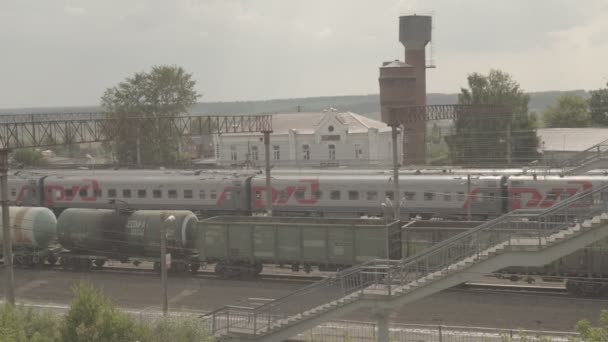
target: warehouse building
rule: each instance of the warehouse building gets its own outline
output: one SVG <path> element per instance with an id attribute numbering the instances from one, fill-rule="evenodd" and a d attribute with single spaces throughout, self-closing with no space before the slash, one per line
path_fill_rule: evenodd
<path id="1" fill-rule="evenodd" d="M 302 168 L 364 166 L 383 166 L 392 165 L 391 128 L 384 123 L 350 112 L 339 112 L 333 108 L 322 112 L 277 114 L 273 114 L 273 132 L 270 139 L 271 164 L 275 166 Z M 217 162 L 220 166 L 259 167 L 264 165 L 265 151 L 262 133 L 250 133 L 248 134 L 227 134 L 214 136 Z M 398 152 L 401 157 L 402 142 L 399 136 Z"/>

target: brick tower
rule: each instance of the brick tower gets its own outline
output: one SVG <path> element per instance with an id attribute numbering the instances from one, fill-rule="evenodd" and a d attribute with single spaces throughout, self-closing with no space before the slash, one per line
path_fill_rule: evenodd
<path id="1" fill-rule="evenodd" d="M 399 22 L 399 39 L 405 49 L 405 62 L 398 61 L 386 62 L 380 68 L 379 82 L 380 86 L 380 100 L 382 121 L 389 123 L 390 107 L 413 105 L 422 106 L 426 105 L 426 60 L 425 49 L 427 44 L 431 41 L 432 23 L 432 16 L 412 16 L 401 16 Z M 405 126 L 404 149 L 404 164 L 424 164 L 426 151 L 425 135 L 426 131 L 426 122 L 422 121 Z"/>

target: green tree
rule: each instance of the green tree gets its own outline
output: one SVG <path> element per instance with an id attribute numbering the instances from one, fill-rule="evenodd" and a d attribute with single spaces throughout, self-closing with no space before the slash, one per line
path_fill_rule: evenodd
<path id="1" fill-rule="evenodd" d="M 41 152 L 34 149 L 17 149 L 13 154 L 13 159 L 18 163 L 22 164 L 26 166 L 42 166 L 48 164 Z"/>
<path id="2" fill-rule="evenodd" d="M 84 284 L 79 284 L 73 288 L 75 297 L 71 303 L 70 308 L 66 316 L 61 332 L 61 341 L 68 342 L 76 342 L 137 341 L 142 334 L 142 328 L 136 324 L 123 313 L 119 312 L 108 299 L 103 296 L 98 290 L 91 286 Z"/>
<path id="3" fill-rule="evenodd" d="M 588 110 L 587 101 L 583 98 L 574 94 L 565 94 L 558 97 L 555 104 L 549 107 L 543 114 L 543 120 L 546 127 L 588 127 L 591 122 L 591 117 Z"/>
<path id="4" fill-rule="evenodd" d="M 200 96 L 194 88 L 195 82 L 190 74 L 179 66 L 153 66 L 150 72 L 140 72 L 111 88 L 107 89 L 101 99 L 101 103 L 110 118 L 164 118 L 182 115 L 193 105 Z M 110 148 L 114 151 L 119 162 L 124 163 L 133 163 L 137 161 L 137 143 L 136 134 L 140 135 L 140 155 L 142 164 L 161 165 L 170 164 L 179 159 L 178 153 L 180 138 L 171 128 L 170 120 L 156 120 L 154 125 L 145 125 L 147 121 L 143 120 L 138 124 L 131 121 L 125 122 L 122 128 L 129 125 L 128 129 L 120 129 L 114 134 L 119 134 L 114 141 L 109 142 Z"/>
<path id="5" fill-rule="evenodd" d="M 600 314 L 599 322 L 599 326 L 595 327 L 591 325 L 591 323 L 587 319 L 577 322 L 576 329 L 580 334 L 583 341 L 588 342 L 604 342 L 608 341 L 608 310 L 602 310 Z"/>
<path id="6" fill-rule="evenodd" d="M 594 124 L 601 126 L 608 126 L 608 88 L 601 88 L 601 89 L 591 91 L 590 93 L 591 95 L 588 101 L 590 112 L 591 118 Z M 608 83 L 605 85 L 608 87 Z"/>
<path id="7" fill-rule="evenodd" d="M 7 304 L 5 304 L 0 307 L 0 342 L 44 342 L 59 341 L 59 332 L 60 320 L 49 313 L 39 313 L 30 308 L 26 309 L 21 307 L 17 307 Z"/>
<path id="8" fill-rule="evenodd" d="M 461 92 L 458 97 L 460 104 L 471 105 L 496 105 L 505 106 L 511 110 L 511 116 L 493 116 L 491 112 L 474 112 L 470 115 L 463 115 L 455 121 L 454 134 L 446 138 L 450 151 L 451 160 L 456 164 L 472 165 L 489 164 L 505 164 L 511 158 L 512 162 L 520 163 L 534 160 L 537 156 L 538 139 L 535 132 L 536 124 L 536 116 L 528 113 L 529 96 L 523 92 L 518 83 L 508 74 L 499 70 L 490 70 L 488 75 L 473 73 L 468 76 L 468 88 L 461 88 Z M 510 143 L 510 157 L 509 154 L 509 141 Z"/>

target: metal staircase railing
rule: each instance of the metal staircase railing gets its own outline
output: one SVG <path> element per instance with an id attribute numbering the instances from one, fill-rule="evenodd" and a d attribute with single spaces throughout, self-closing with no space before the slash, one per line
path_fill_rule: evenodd
<path id="1" fill-rule="evenodd" d="M 352 303 L 370 296 L 398 297 L 415 290 L 437 278 L 462 271 L 468 266 L 486 259 L 502 251 L 523 244 L 536 250 L 544 249 L 566 237 L 571 228 L 602 213 L 608 212 L 608 183 L 576 195 L 545 210 L 517 210 L 450 238 L 409 258 L 401 260 L 373 260 L 339 272 L 334 276 L 310 285 L 288 295 L 256 308 L 229 306 L 219 309 L 207 315 L 208 330 L 215 335 L 233 334 L 242 335 L 253 338 L 265 335 L 291 325 L 346 306 Z"/>
<path id="2" fill-rule="evenodd" d="M 608 157 L 608 140 L 604 140 L 604 141 L 592 146 L 585 150 L 578 153 L 573 157 L 563 161 L 559 165 L 559 167 L 562 168 L 564 173 L 568 173 L 567 168 L 573 168 L 575 169 L 583 166 L 600 159 Z"/>

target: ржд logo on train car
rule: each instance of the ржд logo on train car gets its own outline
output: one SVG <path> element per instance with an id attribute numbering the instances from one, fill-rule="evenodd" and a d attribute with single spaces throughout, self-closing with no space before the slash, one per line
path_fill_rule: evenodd
<path id="1" fill-rule="evenodd" d="M 532 187 L 512 187 L 508 189 L 510 200 L 511 210 L 526 208 L 547 208 L 552 206 L 559 201 L 572 196 L 580 192 L 586 191 L 594 187 L 590 181 L 575 181 L 573 180 L 566 183 L 574 186 L 559 188 L 561 187 L 552 188 L 544 194 L 540 189 Z"/>

